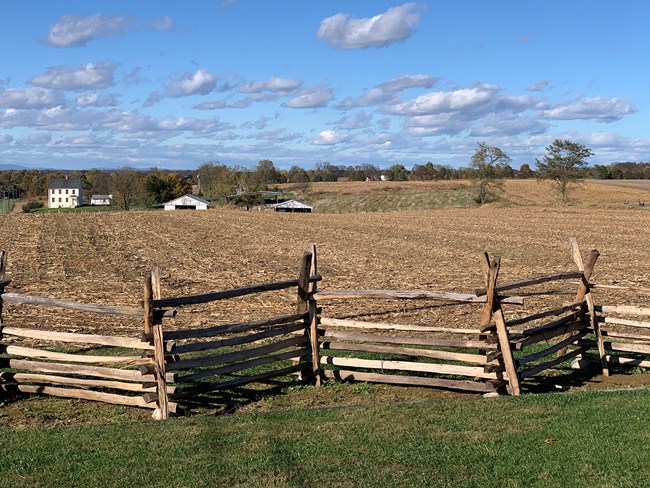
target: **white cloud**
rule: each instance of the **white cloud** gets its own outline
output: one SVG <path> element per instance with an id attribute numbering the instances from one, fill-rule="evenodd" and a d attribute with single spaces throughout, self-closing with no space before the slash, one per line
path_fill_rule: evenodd
<path id="1" fill-rule="evenodd" d="M 79 96 L 76 100 L 77 106 L 84 107 L 110 107 L 119 105 L 119 95 L 115 94 L 111 94 L 103 95 L 97 92 L 93 92 Z"/>
<path id="2" fill-rule="evenodd" d="M 13 137 L 11 135 L 7 134 L 0 134 L 0 144 L 8 144 L 12 142 L 13 141 Z"/>
<path id="3" fill-rule="evenodd" d="M 265 130 L 252 134 L 251 138 L 278 143 L 291 141 L 301 139 L 302 135 L 298 133 L 290 132 L 283 128 L 273 128 Z"/>
<path id="4" fill-rule="evenodd" d="M 171 29 L 173 26 L 173 20 L 168 16 L 164 16 L 154 20 L 151 24 L 151 29 L 158 31 L 163 31 Z"/>
<path id="5" fill-rule="evenodd" d="M 395 102 L 399 100 L 393 93 L 388 92 L 376 87 L 366 90 L 360 97 L 347 97 L 336 107 L 343 110 L 361 107 L 366 107 L 388 103 Z"/>
<path id="6" fill-rule="evenodd" d="M 203 102 L 192 106 L 192 108 L 200 110 L 214 110 L 219 109 L 226 108 L 227 104 L 226 102 L 222 100 L 217 100 L 219 101 L 207 102 Z"/>
<path id="7" fill-rule="evenodd" d="M 146 100 L 144 101 L 142 106 L 145 107 L 150 107 L 161 101 L 162 99 L 161 95 L 156 91 L 151 91 Z"/>
<path id="8" fill-rule="evenodd" d="M 339 104 L 337 108 L 345 110 L 347 109 L 391 103 L 397 103 L 399 100 L 396 95 L 398 92 L 412 88 L 430 88 L 437 83 L 437 78 L 422 74 L 416 75 L 408 75 L 395 78 L 379 84 L 372 88 L 367 90 L 360 97 L 347 97 Z"/>
<path id="9" fill-rule="evenodd" d="M 17 144 L 39 145 L 48 144 L 52 138 L 50 134 L 40 132 L 38 133 L 30 134 L 21 138 L 17 140 Z"/>
<path id="10" fill-rule="evenodd" d="M 67 91 L 78 91 L 105 88 L 113 85 L 114 82 L 113 77 L 117 64 L 112 62 L 97 62 L 84 64 L 75 69 L 59 66 L 49 67 L 43 75 L 36 76 L 31 80 L 31 84 L 42 87 L 62 90 Z"/>
<path id="11" fill-rule="evenodd" d="M 301 88 L 304 83 L 300 80 L 287 78 L 271 77 L 268 80 L 252 82 L 240 89 L 241 93 L 259 93 L 264 91 L 279 92 L 292 92 Z"/>
<path id="12" fill-rule="evenodd" d="M 312 144 L 319 145 L 334 145 L 338 144 L 347 140 L 347 136 L 338 133 L 332 130 L 326 130 L 319 133 L 318 137 L 315 138 L 312 142 Z"/>
<path id="13" fill-rule="evenodd" d="M 395 78 L 379 84 L 377 87 L 393 93 L 412 88 L 431 88 L 438 82 L 438 78 L 423 74 L 418 74 L 416 75 L 407 75 Z"/>
<path id="14" fill-rule="evenodd" d="M 327 40 L 329 44 L 335 47 L 345 49 L 360 49 L 372 47 L 379 48 L 385 47 L 393 43 L 404 40 L 413 35 L 419 23 L 420 13 L 414 11 L 417 7 L 417 3 L 407 3 L 400 6 L 391 8 L 385 12 L 370 18 L 363 18 L 357 19 L 351 18 L 346 14 L 340 13 L 322 20 L 316 38 Z"/>
<path id="15" fill-rule="evenodd" d="M 592 120 L 607 123 L 619 120 L 626 115 L 636 112 L 636 108 L 633 103 L 619 98 L 612 98 L 596 97 L 594 98 L 581 98 L 542 112 L 542 117 L 549 119 L 562 120 Z"/>
<path id="16" fill-rule="evenodd" d="M 372 119 L 372 115 L 370 115 L 362 111 L 356 113 L 352 116 L 345 117 L 337 122 L 337 128 L 344 130 L 355 130 L 368 127 Z"/>
<path id="17" fill-rule="evenodd" d="M 551 82 L 548 80 L 540 80 L 538 81 L 533 83 L 528 86 L 527 89 L 529 91 L 542 91 L 546 89 L 551 88 Z"/>
<path id="18" fill-rule="evenodd" d="M 95 147 L 106 144 L 108 142 L 99 138 L 94 134 L 79 134 L 73 136 L 67 137 L 61 140 L 57 140 L 55 144 L 58 148 L 60 146 L 67 147 Z"/>
<path id="19" fill-rule="evenodd" d="M 51 45 L 57 47 L 84 46 L 90 40 L 122 33 L 129 29 L 132 23 L 131 17 L 127 15 L 107 16 L 98 14 L 86 17 L 80 17 L 68 15 L 61 17 L 57 23 L 53 24 L 50 28 L 47 41 Z"/>
<path id="20" fill-rule="evenodd" d="M 114 110 L 107 113 L 105 119 L 102 123 L 102 128 L 113 130 L 119 132 L 134 133 L 141 137 L 150 137 L 153 133 L 160 132 L 182 132 L 187 131 L 207 134 L 232 128 L 231 126 L 216 119 L 199 119 L 188 117 L 170 117 L 159 119 L 136 112 L 125 112 Z"/>
<path id="21" fill-rule="evenodd" d="M 535 118 L 531 117 L 515 115 L 511 116 L 502 113 L 497 115 L 493 114 L 482 120 L 481 126 L 476 128 L 471 131 L 470 135 L 481 138 L 500 136 L 513 136 L 521 134 L 530 134 L 537 135 L 547 133 L 548 126 L 542 123 Z"/>
<path id="22" fill-rule="evenodd" d="M 301 109 L 310 108 L 318 108 L 326 106 L 328 102 L 334 99 L 332 88 L 318 87 L 314 87 L 293 98 L 283 105 L 285 107 Z"/>
<path id="23" fill-rule="evenodd" d="M 439 135 L 456 135 L 461 133 L 471 127 L 471 121 L 466 120 L 462 115 L 457 112 L 446 112 L 432 115 L 416 116 L 408 118 L 405 124 L 408 133 L 417 137 L 423 137 Z"/>
<path id="24" fill-rule="evenodd" d="M 184 74 L 173 80 L 166 86 L 166 95 L 175 98 L 198 94 L 202 95 L 206 95 L 215 90 L 217 84 L 218 78 L 214 75 L 203 69 L 199 69 L 194 74 L 188 73 Z"/>
<path id="25" fill-rule="evenodd" d="M 483 84 L 472 88 L 465 88 L 447 92 L 432 92 L 422 95 L 411 101 L 395 105 L 387 109 L 387 112 L 396 115 L 424 115 L 465 110 L 477 110 L 493 101 L 498 91 L 498 87 L 494 85 Z"/>
<path id="26" fill-rule="evenodd" d="M 0 107 L 18 109 L 43 108 L 49 108 L 65 104 L 65 100 L 60 92 L 42 88 L 34 87 L 20 88 L 4 89 L 0 88 Z"/>

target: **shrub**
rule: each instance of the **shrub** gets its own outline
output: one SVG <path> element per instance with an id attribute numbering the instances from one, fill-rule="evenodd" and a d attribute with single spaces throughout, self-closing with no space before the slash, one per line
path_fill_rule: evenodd
<path id="1" fill-rule="evenodd" d="M 43 202 L 37 201 L 31 201 L 22 205 L 22 209 L 23 213 L 29 213 L 33 210 L 39 208 L 43 208 L 44 206 Z"/>

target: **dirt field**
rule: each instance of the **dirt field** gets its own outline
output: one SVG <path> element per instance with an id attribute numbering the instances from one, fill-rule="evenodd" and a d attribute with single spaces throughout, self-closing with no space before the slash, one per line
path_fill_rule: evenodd
<path id="1" fill-rule="evenodd" d="M 594 281 L 605 284 L 626 284 L 650 287 L 650 208 L 625 203 L 641 197 L 650 201 L 650 191 L 588 183 L 573 193 L 573 204 L 560 207 L 551 187 L 544 183 L 515 181 L 506 183 L 503 201 L 481 207 L 395 212 L 324 214 L 288 214 L 226 210 L 199 212 L 138 212 L 15 214 L 0 217 L 0 248 L 9 251 L 10 291 L 109 305 L 139 306 L 144 275 L 155 262 L 162 268 L 163 296 L 179 296 L 296 277 L 299 257 L 312 242 L 318 246 L 320 273 L 325 277 L 319 289 L 420 289 L 438 291 L 470 292 L 483 286 L 478 254 L 485 250 L 503 257 L 500 283 L 574 268 L 566 239 L 576 235 L 585 255 L 592 247 L 600 250 Z M 390 322 L 465 327 L 477 327 L 481 308 L 473 305 L 451 306 L 438 302 L 372 301 L 349 304 L 323 301 L 324 315 Z M 343 390 L 335 385 L 321 390 L 300 391 L 237 406 L 237 411 L 353 404 L 372 402 L 438 399 L 450 395 L 438 390 L 368 385 Z M 294 292 L 284 291 L 182 309 L 174 323 L 166 322 L 165 328 L 185 328 L 234 322 L 294 311 Z M 135 336 L 141 332 L 141 320 L 110 318 L 7 304 L 4 315 L 6 325 Z M 52 415 L 52 403 L 35 397 L 3 407 L 0 425 L 58 425 L 69 422 L 106 421 L 128 415 L 146 419 L 147 413 L 116 413 L 111 407 L 94 405 L 90 411 L 84 402 L 55 400 L 63 405 Z M 555 297 L 539 296 L 531 289 L 524 307 L 506 307 L 508 318 L 569 301 L 575 291 L 574 284 L 554 287 Z M 596 299 L 643 305 L 643 298 L 598 291 Z M 414 185 L 418 192 L 436 191 L 436 183 Z M 367 187 L 347 183 L 348 191 L 367 192 Z M 380 193 L 391 183 L 373 184 Z M 413 184 L 400 184 L 406 193 Z"/>
<path id="2" fill-rule="evenodd" d="M 469 292 L 483 285 L 478 257 L 483 250 L 502 256 L 501 282 L 573 268 L 566 239 L 576 235 L 584 253 L 596 247 L 601 253 L 594 280 L 604 284 L 621 283 L 650 286 L 650 208 L 623 204 L 635 195 L 650 197 L 650 192 L 612 187 L 590 182 L 574 192 L 574 205 L 557 206 L 551 186 L 542 182 L 508 181 L 503 202 L 477 208 L 349 214 L 286 214 L 229 210 L 210 210 L 206 212 L 123 212 L 60 214 L 12 214 L 3 218 L 0 248 L 9 251 L 9 274 L 13 281 L 10 290 L 86 302 L 136 306 L 141 296 L 143 277 L 153 263 L 161 265 L 164 296 L 174 296 L 211 291 L 263 282 L 295 278 L 301 251 L 313 242 L 319 249 L 319 270 L 325 279 L 320 289 L 421 289 L 439 291 Z M 285 292 L 221 303 L 211 308 L 183 310 L 175 326 L 183 327 L 238 320 L 292 310 L 293 294 Z M 400 318 L 429 324 L 433 318 L 458 323 L 477 320 L 479 312 L 472 306 L 450 316 L 447 309 L 404 314 L 405 301 L 372 309 L 393 319 Z M 49 327 L 70 326 L 69 321 L 25 307 L 8 307 L 6 318 L 20 325 Z M 81 329 L 113 328 L 125 333 L 138 332 L 139 323 L 83 317 L 74 324 Z M 364 192 L 363 183 L 345 183 Z M 347 309 L 338 309 L 341 316 Z"/>

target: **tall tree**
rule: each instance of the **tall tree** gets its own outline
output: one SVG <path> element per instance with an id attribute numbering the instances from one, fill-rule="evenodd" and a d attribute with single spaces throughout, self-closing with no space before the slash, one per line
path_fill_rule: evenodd
<path id="1" fill-rule="evenodd" d="M 395 164 L 386 170 L 385 174 L 389 181 L 404 181 L 408 180 L 409 172 L 403 165 L 399 164 Z"/>
<path id="2" fill-rule="evenodd" d="M 119 207 L 127 211 L 131 208 L 131 206 L 141 195 L 141 173 L 132 168 L 126 167 L 118 170 L 110 174 L 110 188 Z"/>
<path id="3" fill-rule="evenodd" d="M 260 187 L 265 188 L 269 185 L 281 182 L 281 175 L 276 169 L 273 162 L 267 159 L 259 161 L 254 170 L 255 178 L 256 182 Z"/>
<path id="4" fill-rule="evenodd" d="M 524 179 L 533 178 L 534 174 L 530 167 L 527 163 L 523 163 L 517 173 L 517 178 Z"/>
<path id="5" fill-rule="evenodd" d="M 479 142 L 477 150 L 471 158 L 471 167 L 473 171 L 473 177 L 478 188 L 478 199 L 481 204 L 485 203 L 489 190 L 493 188 L 499 188 L 501 185 L 501 176 L 502 168 L 511 161 L 510 157 L 498 147 L 490 146 L 483 142 Z"/>
<path id="6" fill-rule="evenodd" d="M 586 159 L 593 155 L 593 152 L 587 147 L 578 143 L 567 140 L 556 139 L 552 144 L 546 147 L 547 153 L 541 161 L 536 158 L 536 165 L 541 178 L 554 181 L 563 203 L 567 203 L 570 187 L 581 179 L 587 166 Z"/>

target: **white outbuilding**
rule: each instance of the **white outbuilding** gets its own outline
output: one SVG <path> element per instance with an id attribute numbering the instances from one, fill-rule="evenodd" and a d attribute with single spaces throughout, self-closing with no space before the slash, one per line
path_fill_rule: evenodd
<path id="1" fill-rule="evenodd" d="M 207 210 L 208 208 L 209 202 L 203 199 L 193 195 L 188 194 L 170 201 L 164 204 L 164 210 L 184 210 L 188 209 L 193 210 Z"/>
<path id="2" fill-rule="evenodd" d="M 296 200 L 290 200 L 272 205 L 272 208 L 277 212 L 296 212 L 309 213 L 313 212 L 313 207 L 310 206 Z"/>
<path id="3" fill-rule="evenodd" d="M 94 206 L 110 206 L 114 204 L 113 196 L 112 194 L 104 195 L 96 194 L 91 196 L 90 204 Z"/>

